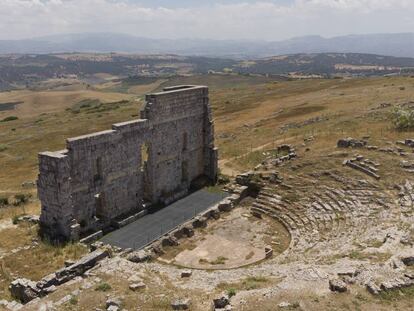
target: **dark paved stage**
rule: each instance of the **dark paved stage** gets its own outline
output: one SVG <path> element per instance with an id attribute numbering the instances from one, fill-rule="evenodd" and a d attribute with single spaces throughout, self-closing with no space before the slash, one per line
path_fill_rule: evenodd
<path id="1" fill-rule="evenodd" d="M 201 212 L 206 210 L 220 201 L 228 195 L 227 193 L 211 192 L 204 190 L 200 190 L 154 213 L 147 215 L 124 227 L 110 233 L 103 237 L 101 241 L 105 243 L 123 248 L 128 248 L 139 249 L 145 246 L 149 243 L 157 239 Z"/>

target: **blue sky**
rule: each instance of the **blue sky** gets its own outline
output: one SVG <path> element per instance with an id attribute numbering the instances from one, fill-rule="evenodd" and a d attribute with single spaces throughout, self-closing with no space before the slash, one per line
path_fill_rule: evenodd
<path id="1" fill-rule="evenodd" d="M 124 33 L 143 37 L 160 38 L 196 38 L 276 41 L 305 35 L 321 35 L 325 37 L 353 34 L 414 32 L 414 0 L 227 0 L 205 1 L 174 0 L 0 0 L 0 39 L 17 39 L 69 33 L 100 32 Z"/>

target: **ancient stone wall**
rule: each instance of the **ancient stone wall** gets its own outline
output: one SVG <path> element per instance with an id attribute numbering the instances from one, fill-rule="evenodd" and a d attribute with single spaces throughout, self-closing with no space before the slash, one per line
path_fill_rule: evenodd
<path id="1" fill-rule="evenodd" d="M 84 232 L 97 230 L 108 227 L 113 220 L 142 211 L 147 205 L 159 203 L 167 204 L 187 194 L 192 181 L 201 176 L 206 176 L 214 182 L 217 174 L 217 151 L 214 147 L 214 131 L 208 97 L 208 88 L 199 86 L 180 86 L 166 89 L 163 92 L 147 95 L 145 105 L 141 113 L 141 119 L 113 125 L 111 130 L 73 138 L 67 140 L 67 149 L 59 152 L 45 152 L 39 154 L 39 164 L 38 193 L 42 203 L 41 224 L 42 232 L 53 239 L 60 236 L 66 239 L 76 239 Z"/>

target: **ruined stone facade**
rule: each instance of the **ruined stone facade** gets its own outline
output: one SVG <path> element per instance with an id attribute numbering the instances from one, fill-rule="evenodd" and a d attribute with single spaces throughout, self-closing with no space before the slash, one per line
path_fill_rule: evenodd
<path id="1" fill-rule="evenodd" d="M 141 119 L 112 125 L 112 130 L 67 139 L 67 149 L 56 152 L 44 152 L 39 154 L 38 194 L 41 201 L 42 209 L 40 220 L 42 232 L 51 238 L 78 239 L 81 234 L 91 232 L 109 227 L 114 220 L 143 211 L 150 204 L 167 204 L 187 194 L 193 181 L 204 176 L 214 182 L 217 176 L 217 150 L 214 146 L 214 128 L 210 109 L 207 86 L 178 86 L 164 89 L 163 92 L 147 95 L 145 105 L 141 112 Z"/>

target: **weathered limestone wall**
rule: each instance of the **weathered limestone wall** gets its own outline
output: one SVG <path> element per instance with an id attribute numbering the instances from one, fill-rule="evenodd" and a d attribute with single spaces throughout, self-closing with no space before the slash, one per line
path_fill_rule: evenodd
<path id="1" fill-rule="evenodd" d="M 217 151 L 214 147 L 214 132 L 208 97 L 208 88 L 196 86 L 181 86 L 167 89 L 163 92 L 147 95 L 145 105 L 141 113 L 141 119 L 113 125 L 111 130 L 73 138 L 67 140 L 67 150 L 55 153 L 47 152 L 39 154 L 39 167 L 40 171 L 38 183 L 39 197 L 42 203 L 41 225 L 43 232 L 53 238 L 60 236 L 66 239 L 76 239 L 83 233 L 108 227 L 114 219 L 141 211 L 145 208 L 145 204 L 168 203 L 187 194 L 192 181 L 203 175 L 215 181 L 217 173 Z M 144 145 L 148 154 L 142 159 Z"/>
<path id="2" fill-rule="evenodd" d="M 38 196 L 42 203 L 42 212 L 40 218 L 40 223 L 47 223 L 47 234 L 51 236 L 55 236 L 59 234 L 66 236 L 71 236 L 70 229 L 73 211 L 73 206 L 71 200 L 70 165 L 66 150 L 56 152 L 44 152 L 39 154 L 39 169 L 41 173 L 37 181 L 38 187 Z"/>
<path id="3" fill-rule="evenodd" d="M 164 92 L 148 95 L 146 99 L 147 104 L 142 111 L 141 118 L 149 120 L 151 131 L 151 143 L 149 159 L 150 175 L 153 184 L 151 196 L 152 202 L 158 198 L 166 199 L 174 193 L 185 193 L 188 189 L 192 180 L 199 176 L 204 174 L 205 161 L 204 156 L 204 125 L 205 111 L 204 107 L 208 102 L 208 89 L 204 87 L 193 87 L 180 89 L 168 89 Z"/>

